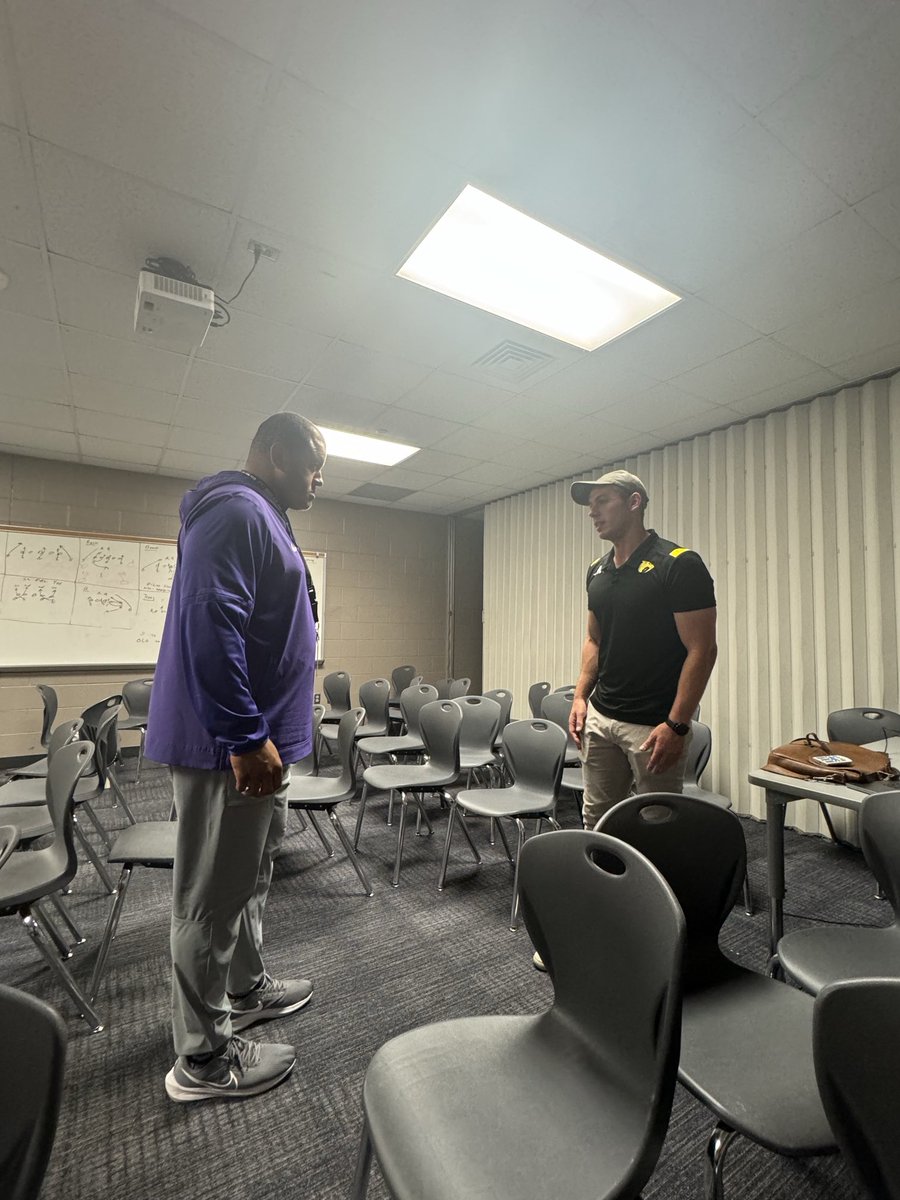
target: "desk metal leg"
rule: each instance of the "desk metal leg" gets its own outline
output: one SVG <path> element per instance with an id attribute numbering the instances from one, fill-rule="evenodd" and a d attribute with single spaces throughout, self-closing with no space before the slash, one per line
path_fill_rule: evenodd
<path id="1" fill-rule="evenodd" d="M 774 954 L 778 943 L 783 933 L 783 902 L 785 894 L 784 863 L 784 830 L 787 802 L 793 798 L 766 788 L 765 794 L 767 818 L 767 866 L 770 921 L 770 954 Z"/>

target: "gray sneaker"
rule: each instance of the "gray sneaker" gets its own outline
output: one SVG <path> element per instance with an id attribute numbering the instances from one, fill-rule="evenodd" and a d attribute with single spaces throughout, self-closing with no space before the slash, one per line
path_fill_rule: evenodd
<path id="1" fill-rule="evenodd" d="M 255 989 L 243 997 L 231 997 L 232 1007 L 232 1028 L 236 1033 L 260 1021 L 281 1017 L 297 1011 L 308 1003 L 313 993 L 312 983 L 307 980 L 276 980 L 267 974 Z"/>
<path id="2" fill-rule="evenodd" d="M 296 1061 L 294 1048 L 285 1044 L 263 1044 L 233 1036 L 222 1052 L 201 1065 L 181 1055 L 165 1078 L 165 1085 L 168 1096 L 174 1101 L 185 1102 L 215 1098 L 242 1098 L 262 1093 L 274 1087 L 290 1074 Z"/>

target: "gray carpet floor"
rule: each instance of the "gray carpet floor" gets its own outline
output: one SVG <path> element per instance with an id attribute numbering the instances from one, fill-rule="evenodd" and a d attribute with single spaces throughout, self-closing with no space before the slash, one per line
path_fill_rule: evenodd
<path id="1" fill-rule="evenodd" d="M 50 977 L 15 918 L 0 924 L 0 980 L 50 1001 L 68 1021 L 69 1043 L 63 1111 L 42 1200 L 84 1200 L 119 1195 L 135 1199 L 251 1197 L 255 1200 L 336 1200 L 347 1195 L 359 1137 L 361 1080 L 370 1057 L 383 1041 L 409 1028 L 443 1019 L 478 1014 L 539 1012 L 552 1001 L 549 979 L 533 970 L 527 932 L 507 929 L 512 872 L 499 847 L 487 846 L 486 825 L 476 830 L 485 863 L 476 869 L 460 837 L 443 894 L 435 890 L 446 816 L 435 812 L 435 838 L 408 837 L 400 889 L 389 887 L 395 832 L 384 824 L 386 804 L 376 795 L 369 807 L 360 848 L 377 891 L 367 899 L 340 847 L 329 860 L 313 831 L 292 824 L 276 869 L 267 916 L 267 962 L 273 975 L 310 977 L 316 986 L 313 1001 L 300 1014 L 250 1030 L 250 1037 L 295 1043 L 299 1060 L 292 1076 L 274 1092 L 244 1101 L 177 1105 L 167 1100 L 162 1081 L 172 1062 L 168 1028 L 170 872 L 137 868 L 98 1002 L 106 1029 L 92 1036 Z M 860 856 L 816 837 L 787 832 L 789 929 L 811 918 L 887 924 L 890 911 L 874 899 L 872 880 Z M 838 1157 L 789 1161 L 739 1139 L 729 1153 L 725 1184 L 730 1197 L 745 1200 L 856 1200 L 860 1195 Z M 665 1148 L 653 1179 L 644 1192 L 645 1200 L 691 1200 L 703 1194 L 704 1149 L 714 1120 L 679 1087 Z M 764 825 L 744 819 L 757 912 L 752 918 L 736 907 L 722 934 L 730 955 L 760 971 L 766 964 Z M 86 984 L 110 902 L 91 867 L 84 866 L 74 881 L 70 907 L 88 937 L 70 962 L 78 979 Z M 129 766 L 120 775 L 138 819 L 161 819 L 169 813 L 168 773 L 151 765 L 138 787 Z M 387 1195 L 375 1168 L 368 1195 L 377 1200 Z M 125 824 L 120 811 L 104 807 L 100 812 L 111 826 Z M 559 814 L 563 824 L 574 825 L 574 809 L 565 801 Z M 351 829 L 356 806 L 347 805 L 343 821 Z M 553 1139 L 552 1124 L 535 1135 Z"/>

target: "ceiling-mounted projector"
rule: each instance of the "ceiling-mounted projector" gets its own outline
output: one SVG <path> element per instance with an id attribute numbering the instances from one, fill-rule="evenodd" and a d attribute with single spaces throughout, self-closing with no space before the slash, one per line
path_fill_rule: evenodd
<path id="1" fill-rule="evenodd" d="M 187 353 L 202 345 L 215 312 L 215 295 L 214 290 L 142 269 L 139 276 L 134 323 L 135 333 L 158 346 Z"/>

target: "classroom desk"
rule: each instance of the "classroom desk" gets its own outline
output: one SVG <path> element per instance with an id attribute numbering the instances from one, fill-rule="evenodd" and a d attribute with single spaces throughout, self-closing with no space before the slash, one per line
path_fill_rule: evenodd
<path id="1" fill-rule="evenodd" d="M 879 782 L 863 785 L 844 785 L 784 776 L 761 769 L 749 771 L 748 778 L 751 784 L 763 788 L 765 794 L 767 833 L 767 869 L 770 922 L 770 953 L 774 953 L 783 932 L 783 904 L 785 893 L 784 870 L 784 829 L 787 805 L 798 798 L 811 799 L 858 812 L 867 794 L 887 790 L 900 790 L 900 782 Z M 894 737 L 887 740 L 887 751 L 896 766 L 900 762 L 900 737 Z M 868 749 L 885 750 L 885 740 L 870 743 Z"/>

